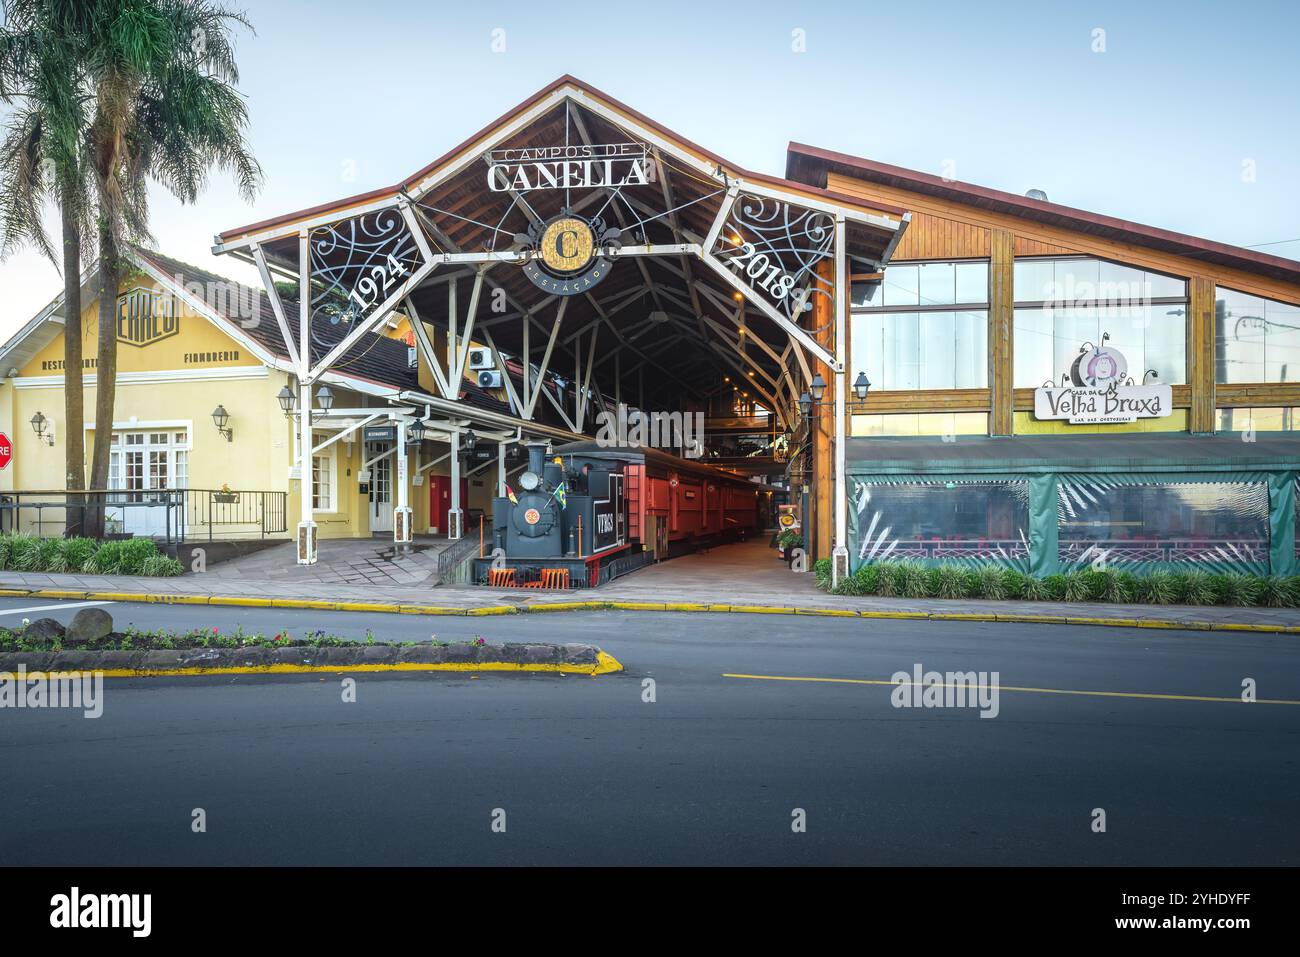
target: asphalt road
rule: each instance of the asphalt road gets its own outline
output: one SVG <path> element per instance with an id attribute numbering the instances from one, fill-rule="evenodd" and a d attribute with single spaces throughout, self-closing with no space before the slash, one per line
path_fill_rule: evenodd
<path id="1" fill-rule="evenodd" d="M 547 676 L 357 675 L 357 702 L 343 703 L 339 676 L 109 679 L 99 720 L 64 710 L 0 709 L 0 750 L 6 769 L 0 791 L 0 864 L 1300 864 L 1300 830 L 1292 826 L 1300 767 L 1300 705 L 1239 702 L 1243 678 L 1256 680 L 1259 698 L 1300 701 L 1300 648 L 1295 637 L 1077 627 L 774 616 L 592 612 L 474 619 L 181 606 L 106 604 L 120 626 L 310 631 L 396 639 L 562 640 L 596 642 L 624 662 L 625 673 L 597 678 Z M 999 715 L 983 720 L 974 709 L 895 709 L 889 686 L 769 678 L 882 680 L 919 663 L 927 670 L 1000 672 Z M 0 626 L 46 615 L 68 621 L 79 603 L 3 598 Z M 195 808 L 206 811 L 206 833 L 190 829 Z M 1096 808 L 1106 811 L 1106 832 L 1092 831 Z M 803 809 L 807 831 L 792 831 L 794 809 Z M 1064 694 L 1077 691 L 1121 692 L 1138 698 Z"/>

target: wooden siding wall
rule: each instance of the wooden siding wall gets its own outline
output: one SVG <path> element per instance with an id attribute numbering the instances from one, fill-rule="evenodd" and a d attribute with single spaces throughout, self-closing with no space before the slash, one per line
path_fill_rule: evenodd
<path id="1" fill-rule="evenodd" d="M 831 172 L 827 188 L 860 199 L 902 207 L 913 211 L 913 219 L 892 260 L 986 258 L 990 260 L 989 390 L 871 392 L 865 413 L 971 411 L 988 410 L 990 435 L 1011 435 L 1016 411 L 1032 410 L 1032 389 L 1013 389 L 1013 266 L 1015 257 L 1066 255 L 1092 256 L 1184 278 L 1188 281 L 1187 384 L 1173 386 L 1174 408 L 1187 409 L 1188 430 L 1199 433 L 1214 431 L 1217 407 L 1300 406 L 1300 383 L 1217 385 L 1214 380 L 1214 331 L 1215 287 L 1222 286 L 1300 306 L 1300 286 L 1128 243 L 1120 242 L 879 184 Z"/>

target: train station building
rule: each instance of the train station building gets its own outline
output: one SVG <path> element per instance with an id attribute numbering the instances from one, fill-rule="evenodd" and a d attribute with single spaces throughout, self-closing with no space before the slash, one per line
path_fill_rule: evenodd
<path id="1" fill-rule="evenodd" d="M 400 549 L 424 534 L 478 542 L 478 527 L 527 461 L 522 444 L 585 441 L 654 415 L 704 423 L 701 439 L 670 429 L 665 449 L 746 475 L 798 503 L 810 556 L 832 558 L 836 578 L 879 558 L 1006 564 L 1043 574 L 1103 557 L 1128 567 L 1200 566 L 1293 574 L 1300 447 L 1292 422 L 1300 403 L 1300 263 L 1248 250 L 819 149 L 791 143 L 783 177 L 746 170 L 576 79 L 564 76 L 396 185 L 223 231 L 202 268 L 144 249 L 119 293 L 117 411 L 111 434 L 114 488 L 140 495 L 187 488 L 185 528 L 295 539 L 298 562 L 314 563 L 321 540 L 382 535 Z M 0 475 L 2 495 L 62 488 L 61 303 L 57 299 L 1 348 L 0 421 L 9 423 L 16 461 Z M 222 279 L 221 256 L 255 265 L 262 282 L 255 290 Z M 171 522 L 166 509 L 123 511 L 122 522 Z M 89 293 L 82 327 L 93 344 L 95 308 Z M 94 367 L 86 368 L 87 410 L 93 410 Z"/>

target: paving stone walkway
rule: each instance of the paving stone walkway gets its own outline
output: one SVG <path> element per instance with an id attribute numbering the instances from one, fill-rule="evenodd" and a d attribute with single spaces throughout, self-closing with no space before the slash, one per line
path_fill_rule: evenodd
<path id="1" fill-rule="evenodd" d="M 437 553 L 432 548 L 415 556 L 416 568 L 406 568 L 389 561 L 381 582 L 373 569 L 355 568 L 353 549 L 339 549 L 334 571 L 296 577 L 290 572 L 277 576 L 269 565 L 259 574 L 250 561 L 247 575 L 222 577 L 211 572 L 164 579 L 118 576 L 0 572 L 0 589 L 43 589 L 164 595 L 224 596 L 338 602 L 384 603 L 466 609 L 576 601 L 606 601 L 754 607 L 943 615 L 1078 617 L 1140 621 L 1155 620 L 1201 627 L 1226 624 L 1300 629 L 1300 609 L 1123 605 L 1085 603 L 954 600 L 924 600 L 833 596 L 817 590 L 811 573 L 791 574 L 764 540 L 721 547 L 647 568 L 594 590 L 554 591 L 432 585 Z M 354 551 L 363 555 L 371 543 L 360 543 Z M 271 557 L 274 548 L 249 557 Z"/>
<path id="2" fill-rule="evenodd" d="M 450 543 L 444 538 L 417 536 L 414 551 L 403 555 L 396 555 L 391 539 L 377 537 L 370 539 L 332 539 L 321 541 L 318 548 L 318 562 L 312 565 L 298 565 L 295 559 L 295 542 L 285 542 L 247 555 L 214 564 L 203 574 L 188 573 L 185 577 L 222 582 L 264 581 L 292 586 L 331 585 L 433 585 L 436 581 L 437 557 Z"/>

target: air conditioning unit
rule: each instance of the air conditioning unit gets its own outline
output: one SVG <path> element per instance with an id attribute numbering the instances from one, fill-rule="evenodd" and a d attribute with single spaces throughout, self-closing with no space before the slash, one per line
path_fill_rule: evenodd
<path id="1" fill-rule="evenodd" d="M 485 370 L 493 368 L 494 364 L 492 358 L 491 350 L 487 348 L 470 348 L 468 355 L 468 360 L 470 371 L 476 371 Z"/>
<path id="2" fill-rule="evenodd" d="M 502 387 L 503 383 L 503 378 L 500 371 L 493 369 L 478 371 L 477 378 L 477 384 L 480 388 L 489 389 L 497 389 Z"/>

